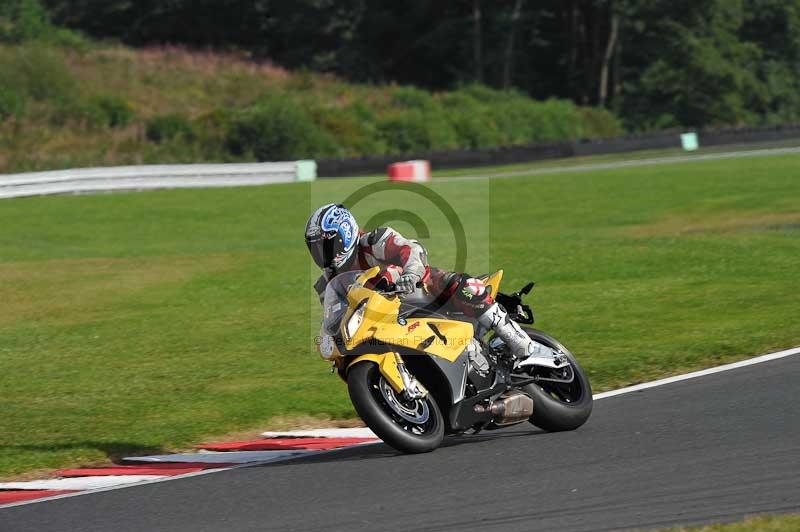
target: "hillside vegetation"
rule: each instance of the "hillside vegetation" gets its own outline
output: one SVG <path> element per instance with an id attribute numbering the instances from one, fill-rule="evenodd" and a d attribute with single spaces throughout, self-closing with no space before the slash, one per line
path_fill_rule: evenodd
<path id="1" fill-rule="evenodd" d="M 305 72 L 291 73 L 266 63 L 256 63 L 242 54 L 203 53 L 168 46 L 137 50 L 117 45 L 100 45 L 65 32 L 61 42 L 34 40 L 0 46 L 0 173 L 73 167 L 122 164 L 271 160 L 412 153 L 439 149 L 475 148 L 614 135 L 622 132 L 618 121 L 609 111 L 579 107 L 566 100 L 535 101 L 515 91 L 500 91 L 473 84 L 450 92 L 432 93 L 404 86 L 351 84 L 327 75 Z"/>
<path id="2" fill-rule="evenodd" d="M 800 121 L 800 0 L 560 0 L 514 1 L 460 0 L 371 2 L 364 0 L 225 0 L 103 0 L 3 0 L 10 5 L 45 8 L 54 22 L 102 38 L 113 38 L 132 45 L 180 43 L 196 47 L 245 50 L 290 69 L 306 68 L 364 82 L 396 82 L 438 90 L 451 89 L 467 82 L 518 89 L 540 100 L 555 97 L 586 105 L 606 106 L 621 116 L 630 130 L 688 127 L 744 126 Z"/>

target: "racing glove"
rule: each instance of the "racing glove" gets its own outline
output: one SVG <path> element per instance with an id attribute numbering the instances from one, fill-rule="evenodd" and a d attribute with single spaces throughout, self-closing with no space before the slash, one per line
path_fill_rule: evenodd
<path id="1" fill-rule="evenodd" d="M 397 281 L 396 284 L 396 288 L 398 292 L 404 294 L 408 294 L 412 293 L 416 289 L 417 283 L 421 280 L 421 276 L 419 274 L 408 272 L 410 273 L 403 273 Z"/>

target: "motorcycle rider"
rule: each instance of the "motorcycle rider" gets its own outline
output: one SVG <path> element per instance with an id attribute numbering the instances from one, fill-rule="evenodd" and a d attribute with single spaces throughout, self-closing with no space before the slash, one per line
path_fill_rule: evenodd
<path id="1" fill-rule="evenodd" d="M 340 273 L 357 270 L 364 270 L 377 266 L 384 267 L 380 278 L 393 285 L 400 294 L 412 294 L 420 281 L 442 306 L 446 304 L 474 319 L 488 329 L 493 329 L 509 348 L 517 363 L 536 357 L 553 357 L 554 353 L 547 347 L 532 340 L 494 299 L 483 282 L 466 274 L 446 271 L 428 266 L 426 250 L 418 241 L 407 239 L 389 227 L 380 227 L 368 232 L 361 231 L 355 218 L 350 211 L 340 204 L 327 204 L 317 209 L 308 220 L 305 231 L 305 240 L 314 262 L 322 269 L 322 274 L 313 287 L 322 298 L 328 282 Z"/>

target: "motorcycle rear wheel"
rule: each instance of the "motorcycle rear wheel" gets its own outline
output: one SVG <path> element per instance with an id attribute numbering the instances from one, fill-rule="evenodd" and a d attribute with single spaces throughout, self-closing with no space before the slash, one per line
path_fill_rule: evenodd
<path id="1" fill-rule="evenodd" d="M 375 363 L 371 362 L 361 362 L 349 368 L 347 378 L 349 395 L 357 413 L 373 432 L 390 446 L 404 453 L 420 453 L 429 452 L 437 448 L 443 440 L 445 431 L 445 421 L 434 398 L 430 395 L 424 399 L 411 402 L 401 400 L 384 379 Z"/>
<path id="2" fill-rule="evenodd" d="M 583 425 L 591 415 L 593 404 L 592 390 L 588 379 L 572 353 L 556 339 L 538 330 L 529 328 L 522 329 L 534 340 L 563 353 L 567 356 L 575 376 L 574 381 L 568 385 L 542 382 L 538 384 L 530 384 L 520 389 L 532 397 L 534 401 L 534 411 L 528 422 L 542 429 L 553 432 L 574 430 Z"/>

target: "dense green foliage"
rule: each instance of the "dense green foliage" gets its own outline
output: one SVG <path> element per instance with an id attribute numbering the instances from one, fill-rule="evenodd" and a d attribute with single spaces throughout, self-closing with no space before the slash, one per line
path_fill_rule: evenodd
<path id="1" fill-rule="evenodd" d="M 146 129 L 146 136 L 148 140 L 157 143 L 164 143 L 177 138 L 183 138 L 191 141 L 195 135 L 194 128 L 190 120 L 183 115 L 175 113 L 163 115 L 154 117 L 147 122 Z"/>
<path id="2" fill-rule="evenodd" d="M 480 83 L 499 88 L 515 87 L 538 99 L 570 99 L 581 105 L 603 105 L 624 116 L 629 129 L 688 126 L 760 124 L 800 120 L 800 0 L 559 0 L 490 2 L 486 0 L 397 1 L 339 0 L 141 0 L 43 0 L 59 24 L 137 45 L 163 43 L 245 49 L 285 67 L 331 72 L 348 79 L 375 83 L 394 82 L 441 90 L 467 83 Z M 35 0 L 9 0 L 26 5 L 34 13 Z"/>
<path id="3" fill-rule="evenodd" d="M 129 125 L 134 117 L 134 112 L 129 103 L 125 100 L 115 95 L 101 94 L 88 100 L 87 110 L 91 117 L 90 122 L 100 127 L 120 128 Z"/>
<path id="4" fill-rule="evenodd" d="M 86 128 L 122 128 L 130 124 L 134 117 L 134 112 L 129 103 L 117 95 L 100 92 L 87 96 L 82 90 L 79 82 L 63 60 L 63 53 L 55 46 L 32 42 L 19 45 L 0 47 L 0 120 L 14 117 L 19 121 L 44 121 L 53 126 L 80 126 Z"/>
<path id="5" fill-rule="evenodd" d="M 205 190 L 181 190 L 109 195 L 48 197 L 0 201 L 0 387 L 4 409 L 0 418 L 0 475 L 182 447 L 234 431 L 265 429 L 273 416 L 353 416 L 345 387 L 314 352 L 313 340 L 321 313 L 312 288 L 314 271 L 301 235 L 308 213 L 322 201 L 339 201 L 371 179 L 336 179 L 313 183 Z M 718 364 L 799 343 L 797 258 L 800 253 L 798 155 L 545 175 L 486 181 L 435 181 L 431 186 L 453 206 L 469 232 L 468 268 L 504 268 L 507 290 L 536 279 L 538 288 L 530 295 L 539 327 L 552 333 L 576 353 L 598 391 Z M 397 190 L 383 193 L 355 208 L 362 221 L 383 209 L 408 208 L 430 223 L 431 238 L 423 238 L 433 265 L 452 265 L 452 235 L 435 207 Z M 408 225 L 400 221 L 399 231 L 417 237 Z"/>
<path id="6" fill-rule="evenodd" d="M 75 48 L 81 48 L 89 45 L 79 33 L 55 26 L 51 23 L 49 14 L 39 0 L 3 0 L 0 4 L 0 43 L 19 43 L 31 40 L 38 40 Z"/>
<path id="7" fill-rule="evenodd" d="M 549 0 L 535 3 L 518 0 L 491 6 L 484 0 L 451 0 L 430 3 L 304 0 L 191 1 L 8 0 L 0 5 L 0 170 L 46 169 L 76 164 L 263 160 L 401 154 L 458 148 L 476 148 L 617 135 L 621 132 L 691 126 L 756 125 L 800 121 L 800 0 Z M 88 41 L 75 31 L 141 45 L 167 42 L 237 51 L 225 54 L 186 52 L 177 71 L 166 72 L 176 53 L 172 47 L 157 57 L 163 68 L 152 65 L 153 47 L 144 47 L 142 59 L 123 57 L 119 46 Z M 86 143 L 56 141 L 84 132 Z M 130 83 L 106 76 L 124 71 Z M 212 63 L 218 80 L 209 80 L 208 63 Z M 264 60 L 298 71 L 292 75 Z M 360 85 L 339 81 L 324 74 L 330 73 Z M 200 103 L 187 102 L 190 91 Z M 101 132 L 119 130 L 110 137 Z"/>
<path id="8" fill-rule="evenodd" d="M 605 109 L 581 108 L 566 100 L 535 101 L 515 90 L 500 91 L 472 84 L 450 92 L 436 93 L 395 85 L 374 86 L 349 84 L 328 76 L 303 72 L 293 74 L 268 66 L 257 66 L 241 56 L 191 52 L 172 48 L 134 50 L 116 45 L 74 49 L 35 39 L 18 44 L 0 45 L 0 173 L 77 166 L 136 163 L 270 160 L 414 153 L 453 148 L 479 148 L 620 134 L 623 130 L 619 120 Z"/>
<path id="9" fill-rule="evenodd" d="M 776 123 L 800 120 L 800 2 L 792 0 L 706 0 L 681 2 L 667 1 L 643 2 L 629 13 L 637 19 L 659 21 L 655 24 L 635 26 L 631 31 L 638 50 L 629 53 L 637 59 L 630 73 L 640 76 L 638 83 L 630 85 L 636 90 L 624 98 L 633 119 L 651 127 L 683 125 Z"/>
<path id="10" fill-rule="evenodd" d="M 322 130 L 302 107 L 280 95 L 271 95 L 234 117 L 227 138 L 227 146 L 234 155 L 252 154 L 257 160 L 289 160 L 305 157 L 330 155 L 335 151 L 334 140 Z"/>
<path id="11" fill-rule="evenodd" d="M 46 12 L 38 0 L 8 0 L 0 4 L 0 41 L 11 42 L 20 42 L 31 39 L 45 38 L 51 29 Z"/>

